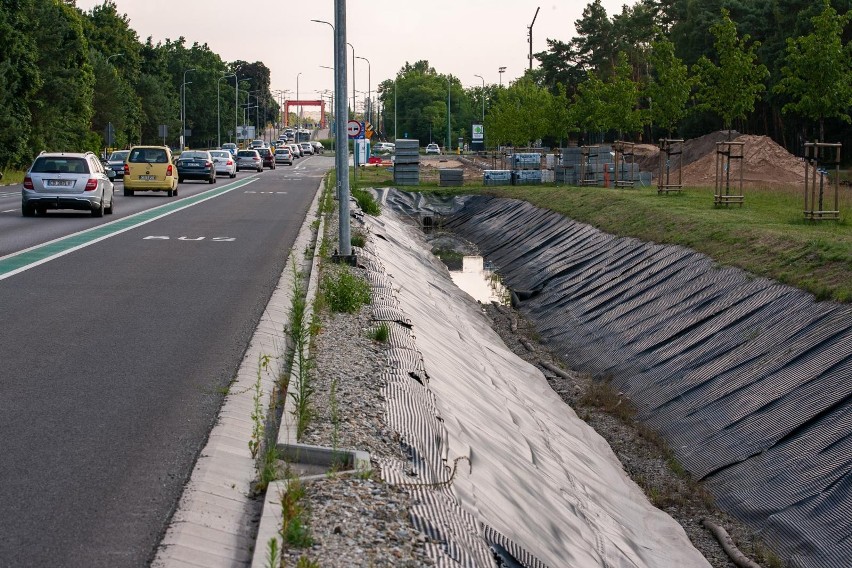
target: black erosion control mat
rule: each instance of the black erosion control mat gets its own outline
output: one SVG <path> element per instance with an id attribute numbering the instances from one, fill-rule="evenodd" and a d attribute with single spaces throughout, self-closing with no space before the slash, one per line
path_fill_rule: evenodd
<path id="1" fill-rule="evenodd" d="M 525 202 L 481 196 L 437 199 L 390 190 L 377 193 L 382 203 L 415 218 L 431 217 L 429 225 L 442 227 L 472 241 L 499 270 L 505 284 L 516 292 L 522 312 L 535 323 L 544 343 L 574 369 L 611 379 L 615 387 L 627 393 L 639 409 L 639 418 L 662 433 L 679 460 L 694 477 L 706 480 L 719 505 L 761 532 L 768 542 L 791 557 L 793 567 L 852 567 L 852 321 L 852 307 L 816 301 L 809 294 L 738 270 L 719 266 L 706 256 L 684 248 L 616 237 Z"/>

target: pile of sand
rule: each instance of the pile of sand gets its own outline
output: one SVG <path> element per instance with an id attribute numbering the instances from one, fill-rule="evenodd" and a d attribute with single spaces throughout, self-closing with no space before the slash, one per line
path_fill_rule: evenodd
<path id="1" fill-rule="evenodd" d="M 743 185 L 747 187 L 756 187 L 801 186 L 804 182 L 804 163 L 766 136 L 742 135 L 733 140 L 744 143 L 742 160 L 731 160 L 731 184 L 738 178 L 738 162 L 742 162 L 743 178 Z M 714 186 L 716 178 L 716 147 L 714 143 L 711 149 L 701 157 L 683 167 L 683 183 L 687 186 Z"/>
<path id="2" fill-rule="evenodd" d="M 741 135 L 735 131 L 731 131 L 731 140 L 745 143 L 743 150 L 743 184 L 747 187 L 756 187 L 801 186 L 804 182 L 804 163 L 766 136 Z M 728 131 L 717 131 L 698 138 L 684 141 L 681 159 L 684 186 L 715 186 L 717 142 L 728 141 Z M 651 144 L 636 144 L 634 150 L 634 159 L 641 171 L 650 171 L 656 176 L 659 170 L 659 147 Z M 734 168 L 732 179 L 737 176 Z M 673 165 L 677 163 L 673 157 Z"/>

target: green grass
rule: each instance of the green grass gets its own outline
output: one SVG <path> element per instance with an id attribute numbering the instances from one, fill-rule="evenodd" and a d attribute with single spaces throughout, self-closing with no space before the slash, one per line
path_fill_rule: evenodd
<path id="1" fill-rule="evenodd" d="M 373 329 L 368 332 L 368 336 L 373 340 L 382 343 L 386 343 L 389 338 L 389 328 L 387 324 L 383 322 L 379 325 Z"/>
<path id="2" fill-rule="evenodd" d="M 847 303 L 852 302 L 852 197 L 850 188 L 841 188 L 841 221 L 808 222 L 803 217 L 803 196 L 796 190 L 745 189 L 745 206 L 714 208 L 712 188 L 687 188 L 680 194 L 658 195 L 654 188 L 620 190 L 591 187 L 551 186 L 505 186 L 435 190 L 445 194 L 482 194 L 525 200 L 536 206 L 549 209 L 612 234 L 639 238 L 644 241 L 681 245 L 706 254 L 722 265 L 736 266 L 749 272 L 806 290 L 820 300 L 830 299 Z"/>
<path id="3" fill-rule="evenodd" d="M 368 282 L 352 273 L 348 266 L 343 265 L 329 267 L 328 271 L 324 273 L 320 287 L 320 292 L 322 296 L 324 305 L 334 312 L 343 313 L 355 313 L 364 305 L 370 303 L 370 291 Z"/>
<path id="4" fill-rule="evenodd" d="M 8 170 L 4 170 L 2 180 L 0 180 L 0 184 L 4 185 L 19 184 L 23 182 L 26 172 L 24 171 Z"/>

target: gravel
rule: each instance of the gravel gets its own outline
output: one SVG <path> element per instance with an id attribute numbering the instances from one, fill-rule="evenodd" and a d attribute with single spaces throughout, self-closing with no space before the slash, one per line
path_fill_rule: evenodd
<path id="1" fill-rule="evenodd" d="M 371 454 L 373 469 L 369 474 L 336 474 L 305 483 L 306 521 L 313 543 L 310 547 L 284 549 L 281 566 L 296 566 L 301 557 L 304 566 L 340 567 L 381 566 L 408 567 L 435 565 L 427 550 L 428 539 L 413 527 L 409 515 L 415 499 L 404 489 L 381 481 L 377 458 L 406 459 L 396 436 L 386 425 L 382 391 L 385 362 L 384 345 L 368 337 L 372 326 L 369 305 L 354 314 L 319 313 L 321 329 L 314 342 L 312 384 L 315 391 L 312 400 L 314 416 L 301 442 L 309 444 L 363 450 Z M 483 309 L 508 347 L 522 358 L 539 366 L 556 392 L 608 441 L 630 476 L 643 488 L 653 503 L 675 518 L 684 528 L 692 542 L 715 568 L 731 568 L 735 566 L 700 521 L 705 517 L 726 528 L 743 553 L 769 566 L 780 565 L 745 526 L 715 508 L 711 495 L 681 471 L 654 434 L 633 421 L 629 412 L 606 412 L 592 395 L 601 389 L 591 378 L 567 368 L 537 342 L 537 334 L 521 313 L 506 306 L 483 305 Z M 543 360 L 565 369 L 569 378 L 562 377 L 540 365 Z M 329 218 L 326 235 L 333 241 L 336 234 L 336 219 Z M 444 233 L 441 239 L 441 249 L 457 238 Z M 457 239 L 458 247 L 469 252 L 472 246 Z M 353 235 L 359 230 L 353 219 Z"/>

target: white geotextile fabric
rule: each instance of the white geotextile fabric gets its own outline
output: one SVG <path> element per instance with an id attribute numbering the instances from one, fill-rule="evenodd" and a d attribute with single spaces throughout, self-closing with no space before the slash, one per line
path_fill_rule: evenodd
<path id="1" fill-rule="evenodd" d="M 449 464 L 458 456 L 468 456 L 470 466 L 461 460 L 451 490 L 462 507 L 483 525 L 490 525 L 551 567 L 700 567 L 711 566 L 692 545 L 679 523 L 651 505 L 640 489 L 628 478 L 608 444 L 552 391 L 541 372 L 509 351 L 489 325 L 476 302 L 454 285 L 445 266 L 430 253 L 421 234 L 385 208 L 380 218 L 365 218 L 371 231 L 387 237 L 370 239 L 380 260 L 393 281 L 401 307 L 411 321 L 440 414 L 449 433 Z"/>

